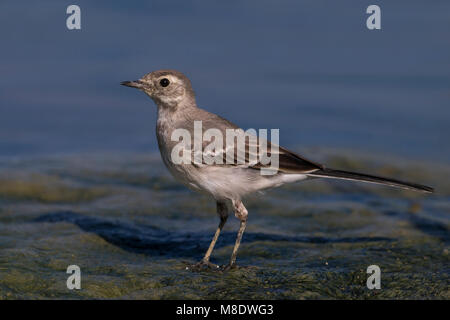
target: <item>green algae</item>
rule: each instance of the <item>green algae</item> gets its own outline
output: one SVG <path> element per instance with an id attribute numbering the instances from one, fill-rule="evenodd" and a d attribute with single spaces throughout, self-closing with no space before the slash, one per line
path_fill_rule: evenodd
<path id="1" fill-rule="evenodd" d="M 4 177 L 0 177 L 0 199 L 19 201 L 35 201 L 43 203 L 75 203 L 91 201 L 109 194 L 106 188 L 91 187 L 89 188 L 83 187 L 70 186 L 56 177 L 48 175 L 34 174 L 24 177 L 16 177 L 12 176 Z"/>
<path id="2" fill-rule="evenodd" d="M 189 191 L 170 178 L 159 159 L 138 155 L 112 158 L 98 157 L 83 157 L 83 162 L 72 158 L 60 158 L 1 162 L 0 193 L 0 299 L 411 299 L 449 299 L 449 237 L 450 189 L 445 181 L 448 168 L 442 165 L 423 166 L 405 161 L 392 165 L 371 157 L 353 157 L 351 161 L 331 155 L 323 161 L 333 167 L 390 175 L 439 187 L 439 192 L 430 196 L 367 185 L 316 180 L 286 186 L 251 197 L 245 202 L 249 211 L 249 222 L 238 257 L 238 263 L 244 267 L 226 272 L 208 270 L 193 272 L 185 268 L 200 259 L 206 249 L 218 223 L 214 203 L 210 198 Z M 238 222 L 231 216 L 212 256 L 212 262 L 226 264 L 233 246 Z M 73 264 L 80 266 L 82 274 L 82 290 L 68 290 L 66 267 Z M 382 272 L 380 290 L 367 290 L 367 266 L 377 264 Z"/>

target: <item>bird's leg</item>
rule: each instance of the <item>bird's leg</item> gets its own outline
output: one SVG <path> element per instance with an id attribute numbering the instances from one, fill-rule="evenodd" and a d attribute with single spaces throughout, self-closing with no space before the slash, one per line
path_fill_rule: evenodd
<path id="1" fill-rule="evenodd" d="M 207 251 L 203 259 L 198 263 L 193 266 L 191 266 L 195 269 L 199 269 L 205 266 L 208 267 L 215 268 L 219 268 L 217 265 L 213 264 L 209 261 L 210 259 L 211 254 L 214 248 L 219 236 L 221 231 L 227 220 L 228 216 L 228 210 L 225 202 L 217 201 L 217 213 L 219 214 L 220 218 L 220 222 L 218 227 L 213 238 Z"/>
<path id="2" fill-rule="evenodd" d="M 217 241 L 221 231 L 227 220 L 228 216 L 228 211 L 225 203 L 217 201 L 217 213 L 219 214 L 220 218 L 220 222 L 218 227 L 213 238 L 207 251 L 202 261 L 209 262 L 210 256 L 212 252 Z"/>
<path id="3" fill-rule="evenodd" d="M 236 260 L 237 254 L 243 234 L 245 230 L 248 216 L 248 211 L 240 200 L 235 201 L 234 199 L 233 201 L 233 206 L 235 211 L 235 215 L 240 221 L 240 227 L 237 236 L 234 248 L 231 256 L 230 263 L 226 266 L 223 268 L 226 270 L 233 268 L 236 264 Z"/>

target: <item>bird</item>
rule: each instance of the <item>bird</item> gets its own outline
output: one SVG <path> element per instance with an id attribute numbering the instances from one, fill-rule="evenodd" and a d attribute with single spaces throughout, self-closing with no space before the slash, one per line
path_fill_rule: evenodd
<path id="1" fill-rule="evenodd" d="M 266 141 L 268 154 L 278 156 L 278 164 L 275 168 L 256 157 L 256 161 L 240 161 L 238 160 L 249 160 L 255 153 L 250 140 L 246 139 L 240 158 L 235 155 L 240 153 L 234 145 L 233 161 L 207 163 L 201 156 L 199 161 L 184 162 L 174 161 L 174 148 L 179 145 L 179 140 L 173 139 L 173 133 L 181 129 L 191 134 L 195 132 L 195 123 L 201 122 L 203 133 L 212 128 L 225 136 L 227 130 L 243 131 L 240 127 L 222 117 L 197 106 L 195 93 L 187 76 L 176 70 L 164 69 L 148 73 L 137 80 L 120 82 L 125 86 L 138 89 L 146 94 L 153 100 L 157 107 L 156 137 L 163 162 L 175 179 L 193 190 L 209 195 L 215 200 L 217 213 L 220 219 L 219 225 L 203 258 L 197 263 L 190 266 L 192 270 L 212 269 L 229 270 L 237 267 L 236 261 L 238 250 L 248 221 L 248 211 L 244 205 L 243 198 L 248 195 L 262 190 L 309 179 L 326 178 L 361 181 L 429 193 L 434 192 L 433 188 L 423 185 L 362 173 L 331 169 L 322 164 L 309 160 L 294 152 L 263 139 L 257 141 Z M 220 267 L 210 261 L 212 252 L 229 215 L 229 208 L 240 222 L 235 242 L 229 263 Z M 202 142 L 201 148 L 193 151 L 189 147 L 190 143 L 183 144 L 181 150 L 191 155 L 190 160 L 196 158 L 195 151 L 205 155 L 205 142 Z M 212 150 L 213 156 L 223 157 L 230 150 L 228 143 L 220 150 Z M 261 172 L 265 169 L 272 169 L 271 174 Z M 255 155 L 259 155 L 262 151 L 257 147 Z"/>

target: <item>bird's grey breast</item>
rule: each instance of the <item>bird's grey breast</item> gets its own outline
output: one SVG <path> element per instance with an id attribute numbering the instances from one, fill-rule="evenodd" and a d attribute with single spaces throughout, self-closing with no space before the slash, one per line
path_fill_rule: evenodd
<path id="1" fill-rule="evenodd" d="M 173 119 L 171 119 L 170 115 L 165 112 L 160 111 L 158 114 L 158 118 L 156 128 L 156 135 L 159 148 L 162 158 L 166 166 L 170 169 L 170 166 L 173 164 L 170 158 L 173 145 L 171 138 L 173 130 L 175 130 L 174 123 Z"/>
<path id="2" fill-rule="evenodd" d="M 163 110 L 158 111 L 158 118 L 156 128 L 156 132 L 158 144 L 163 162 L 175 178 L 189 187 L 196 187 L 195 183 L 197 179 L 196 175 L 197 169 L 193 164 L 185 163 L 177 164 L 172 161 L 172 151 L 179 142 L 178 140 L 172 141 L 172 134 L 174 130 L 181 129 L 189 130 L 189 121 L 179 112 L 174 113 Z"/>

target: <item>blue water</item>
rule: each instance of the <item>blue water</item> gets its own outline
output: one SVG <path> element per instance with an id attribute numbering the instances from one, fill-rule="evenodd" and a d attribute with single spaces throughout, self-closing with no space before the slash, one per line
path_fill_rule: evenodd
<path id="1" fill-rule="evenodd" d="M 377 1 L 382 11 L 382 30 L 370 32 L 365 26 L 367 1 L 232 1 L 222 2 L 200 1 L 157 1 L 133 3 L 118 1 L 77 1 L 82 13 L 82 31 L 68 31 L 65 24 L 67 1 L 3 1 L 0 5 L 0 69 L 0 155 L 19 156 L 89 152 L 155 152 L 157 147 L 154 132 L 156 116 L 154 104 L 144 94 L 118 85 L 121 81 L 135 79 L 150 71 L 163 68 L 174 68 L 186 73 L 192 80 L 200 106 L 217 113 L 246 128 L 280 128 L 280 143 L 293 148 L 314 146 L 352 149 L 375 153 L 380 152 L 437 162 L 448 162 L 450 155 L 448 146 L 450 111 L 450 1 Z"/>

